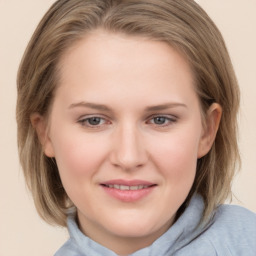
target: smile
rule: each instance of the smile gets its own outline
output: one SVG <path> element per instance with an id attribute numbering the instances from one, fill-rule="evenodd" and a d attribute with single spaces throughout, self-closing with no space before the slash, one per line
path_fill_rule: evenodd
<path id="1" fill-rule="evenodd" d="M 138 190 L 145 189 L 156 185 L 144 185 L 130 186 L 124 185 L 112 184 L 108 185 L 104 184 L 102 185 L 105 186 L 109 188 L 112 188 L 124 191 L 131 190 L 133 191 Z"/>
<path id="2" fill-rule="evenodd" d="M 115 199 L 116 200 L 128 203 L 129 202 L 134 202 L 139 201 L 145 198 L 153 192 L 157 186 L 158 185 L 150 182 L 138 180 L 126 181 L 128 180 L 113 180 L 111 181 L 105 182 L 100 184 L 103 189 L 107 195 Z"/>

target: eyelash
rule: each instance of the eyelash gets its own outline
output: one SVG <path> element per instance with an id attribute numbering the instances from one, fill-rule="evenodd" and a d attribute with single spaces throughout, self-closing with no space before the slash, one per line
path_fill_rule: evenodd
<path id="1" fill-rule="evenodd" d="M 98 128 L 105 124 L 106 122 L 107 124 L 107 120 L 105 118 L 98 116 L 92 116 L 90 117 L 84 118 L 78 121 L 78 124 L 79 122 L 82 126 L 86 126 L 93 129 Z M 104 124 L 95 124 L 95 125 L 88 123 L 91 121 L 93 121 L 93 119 L 98 119 L 101 123 L 103 119 L 104 120 Z"/>
<path id="2" fill-rule="evenodd" d="M 151 120 L 156 121 L 156 119 L 164 119 L 164 124 L 160 124 L 152 123 L 154 125 L 161 128 L 162 127 L 166 127 L 171 125 L 177 121 L 177 118 L 173 116 L 158 115 L 152 116 L 149 120 L 148 122 L 153 121 Z"/>
<path id="3" fill-rule="evenodd" d="M 79 123 L 83 126 L 93 129 L 98 129 L 105 125 L 110 124 L 111 124 L 111 122 L 107 120 L 106 119 L 106 118 L 98 116 L 90 116 L 92 117 L 87 117 L 80 120 L 77 122 Z M 177 121 L 177 117 L 173 116 L 159 115 L 154 115 L 156 116 L 151 116 L 147 121 L 147 122 L 145 123 L 154 125 L 156 127 L 163 128 L 171 125 Z M 165 122 L 162 124 L 153 123 L 156 122 L 156 119 L 163 119 L 161 120 Z M 98 124 L 90 124 L 90 121 L 94 121 L 92 120 L 98 119 L 95 121 L 101 122 Z"/>

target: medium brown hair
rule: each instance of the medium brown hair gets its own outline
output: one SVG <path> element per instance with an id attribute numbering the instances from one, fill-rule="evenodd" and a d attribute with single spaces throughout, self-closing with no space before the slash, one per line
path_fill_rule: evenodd
<path id="1" fill-rule="evenodd" d="M 99 28 L 116 33 L 124 33 L 128 35 L 145 37 L 149 39 L 163 41 L 183 53 L 190 65 L 195 77 L 195 84 L 201 105 L 203 116 L 211 104 L 215 102 L 221 105 L 223 112 L 222 117 L 215 141 L 209 153 L 205 156 L 198 160 L 197 170 L 194 184 L 188 197 L 180 209 L 180 212 L 184 210 L 192 195 L 197 192 L 203 197 L 205 204 L 204 218 L 209 216 L 212 211 L 230 195 L 232 179 L 239 156 L 237 141 L 237 113 L 239 105 L 239 91 L 236 79 L 226 47 L 221 34 L 207 14 L 192 0 L 59 0 L 52 5 L 39 24 L 31 39 L 23 57 L 18 74 L 17 82 L 18 86 L 17 114 L 19 155 L 28 187 L 32 192 L 37 210 L 43 219 L 51 223 L 65 226 L 68 209 L 73 206 L 62 185 L 55 160 L 45 156 L 42 147 L 35 131 L 30 122 L 30 118 L 33 113 L 38 113 L 44 116 L 48 114 L 59 79 L 58 70 L 58 64 L 61 57 L 73 43 L 86 36 L 89 31 Z"/>

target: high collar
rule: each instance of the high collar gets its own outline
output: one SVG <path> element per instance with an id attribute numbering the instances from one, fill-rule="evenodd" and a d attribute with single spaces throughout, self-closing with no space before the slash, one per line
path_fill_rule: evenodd
<path id="1" fill-rule="evenodd" d="M 200 224 L 200 222 L 204 208 L 204 204 L 202 199 L 198 194 L 192 197 L 188 207 L 187 207 L 185 211 L 171 227 L 160 237 L 150 246 L 137 251 L 129 256 L 141 256 L 148 255 L 152 256 L 167 255 L 171 255 L 188 244 L 204 231 L 205 225 Z M 93 255 L 96 256 L 117 256 L 117 254 L 97 243 L 92 240 L 83 234 L 80 230 L 74 217 L 74 215 L 70 215 L 68 218 L 68 227 L 70 235 L 71 240 L 76 246 L 81 256 Z"/>

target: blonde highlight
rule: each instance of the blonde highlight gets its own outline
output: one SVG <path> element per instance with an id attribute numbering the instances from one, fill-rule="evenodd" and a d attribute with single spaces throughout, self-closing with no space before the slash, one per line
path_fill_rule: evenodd
<path id="1" fill-rule="evenodd" d="M 237 116 L 239 105 L 239 89 L 230 58 L 221 34 L 215 25 L 205 12 L 193 0 L 75 0 L 71 1 L 58 0 L 49 10 L 41 21 L 32 37 L 23 57 L 17 77 L 18 91 L 17 107 L 18 141 L 19 155 L 27 184 L 33 195 L 36 207 L 41 217 L 49 223 L 65 226 L 68 211 L 73 205 L 69 199 L 62 185 L 55 160 L 44 155 L 42 146 L 30 121 L 31 114 L 38 113 L 46 117 L 49 112 L 59 80 L 58 66 L 61 56 L 76 42 L 95 29 L 103 29 L 112 33 L 122 33 L 133 36 L 138 36 L 165 42 L 179 51 L 186 57 L 194 74 L 196 90 L 201 103 L 202 113 L 206 113 L 211 104 L 215 102 L 221 105 L 223 114 L 218 132 L 213 146 L 209 153 L 198 161 L 197 172 L 194 184 L 188 198 L 180 209 L 184 209 L 194 193 L 198 193 L 203 197 L 205 204 L 204 218 L 208 217 L 218 205 L 224 202 L 231 193 L 232 178 L 239 164 L 239 153 L 237 139 Z"/>

